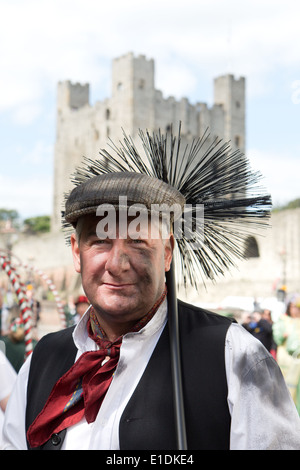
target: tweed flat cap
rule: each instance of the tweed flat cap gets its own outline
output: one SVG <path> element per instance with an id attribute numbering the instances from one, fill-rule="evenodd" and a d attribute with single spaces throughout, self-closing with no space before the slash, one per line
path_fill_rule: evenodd
<path id="1" fill-rule="evenodd" d="M 185 198 L 180 192 L 168 184 L 154 177 L 142 174 L 131 172 L 118 172 L 108 174 L 98 175 L 91 178 L 74 188 L 71 192 L 66 202 L 64 217 L 67 222 L 75 226 L 78 218 L 84 215 L 95 213 L 100 204 L 113 204 L 117 209 L 120 202 L 120 197 L 126 196 L 127 206 L 128 207 L 134 204 L 141 204 L 150 212 L 153 205 L 166 205 L 174 208 L 174 220 L 181 216 L 185 202 Z"/>

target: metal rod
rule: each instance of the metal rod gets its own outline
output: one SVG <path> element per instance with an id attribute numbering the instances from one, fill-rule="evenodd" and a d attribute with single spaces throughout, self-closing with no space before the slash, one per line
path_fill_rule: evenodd
<path id="1" fill-rule="evenodd" d="M 172 262 L 170 270 L 166 274 L 166 280 L 168 292 L 168 318 L 170 342 L 171 362 L 174 398 L 175 416 L 178 450 L 187 450 L 187 444 L 185 420 L 182 381 L 180 350 L 178 315 L 175 274 L 174 263 Z"/>

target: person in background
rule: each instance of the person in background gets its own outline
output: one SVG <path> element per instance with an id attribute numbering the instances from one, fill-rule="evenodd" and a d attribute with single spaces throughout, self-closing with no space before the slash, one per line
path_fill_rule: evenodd
<path id="1" fill-rule="evenodd" d="M 13 303 L 11 299 L 11 293 L 8 289 L 5 296 L 2 290 L 0 290 L 0 335 L 4 334 L 7 332 L 9 325 L 9 321 L 10 307 L 12 307 Z M 8 300 L 8 302 L 5 301 Z"/>
<path id="2" fill-rule="evenodd" d="M 32 313 L 32 326 L 36 328 L 40 320 L 41 306 L 40 302 L 36 297 L 33 285 L 33 284 L 28 283 L 26 287 L 26 293 L 28 300 Z"/>
<path id="3" fill-rule="evenodd" d="M 272 347 L 273 341 L 272 330 L 272 326 L 267 320 L 263 318 L 263 311 L 259 309 L 255 309 L 251 316 L 251 320 L 247 323 L 243 323 L 244 328 L 248 331 L 264 345 L 266 349 L 270 352 Z"/>
<path id="4" fill-rule="evenodd" d="M 297 321 L 296 319 L 298 310 L 296 304 L 297 298 L 300 298 L 299 294 L 293 294 L 288 297 L 285 313 L 279 317 L 277 321 L 273 323 L 272 327 L 273 335 L 274 340 L 277 346 L 277 361 L 284 377 L 286 377 L 288 371 L 292 360 L 291 356 L 287 350 L 287 340 L 291 334 Z"/>
<path id="5" fill-rule="evenodd" d="M 74 323 L 77 324 L 80 320 L 88 308 L 90 304 L 86 296 L 82 295 L 80 296 L 79 296 L 75 302 L 75 312 Z"/>
<path id="6" fill-rule="evenodd" d="M 299 294 L 295 294 L 290 297 L 287 306 L 286 313 L 279 318 L 273 325 L 273 333 L 274 339 L 277 345 L 277 360 L 298 411 L 300 415 L 300 298 Z"/>
<path id="7" fill-rule="evenodd" d="M 272 311 L 266 308 L 264 310 L 263 308 L 262 318 L 268 322 L 272 327 L 272 343 L 270 351 L 271 355 L 273 356 L 276 361 L 277 357 L 277 345 L 274 339 L 273 334 L 273 326 Z"/>
<path id="8" fill-rule="evenodd" d="M 16 380 L 17 376 L 16 372 L 6 357 L 2 349 L 6 350 L 5 349 L 4 344 L 0 342 L 0 346 L 3 346 L 0 349 L 0 449 L 2 444 L 2 431 L 6 406 L 10 395 Z"/>
<path id="9" fill-rule="evenodd" d="M 0 339 L 5 346 L 6 356 L 8 360 L 16 372 L 18 373 L 20 369 L 24 363 L 25 357 L 25 350 L 26 346 L 25 343 L 25 339 L 24 324 L 21 318 L 19 317 L 14 318 L 6 335 L 1 336 Z M 37 339 L 33 337 L 33 347 L 37 344 Z"/>

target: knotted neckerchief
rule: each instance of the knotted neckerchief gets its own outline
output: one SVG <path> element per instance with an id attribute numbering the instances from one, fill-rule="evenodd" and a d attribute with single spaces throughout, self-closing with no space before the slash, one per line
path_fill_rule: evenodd
<path id="1" fill-rule="evenodd" d="M 94 422 L 113 377 L 119 359 L 122 336 L 111 342 L 105 337 L 92 306 L 87 324 L 88 335 L 96 342 L 99 347 L 98 351 L 88 351 L 82 354 L 74 364 L 55 384 L 44 407 L 28 429 L 27 438 L 31 448 L 38 447 L 45 443 L 53 433 L 57 433 L 77 423 L 84 417 L 88 423 Z M 164 292 L 148 313 L 134 325 L 130 332 L 137 332 L 149 322 L 165 298 L 167 293 L 165 288 Z"/>

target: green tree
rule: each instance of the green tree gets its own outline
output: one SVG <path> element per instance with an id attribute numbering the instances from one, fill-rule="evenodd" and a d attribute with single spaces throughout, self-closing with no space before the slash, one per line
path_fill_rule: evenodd
<path id="1" fill-rule="evenodd" d="M 282 210 L 291 209 L 295 209 L 300 207 L 300 198 L 296 198 L 298 199 L 295 199 L 282 206 L 275 206 L 273 209 L 274 212 L 277 212 Z"/>
<path id="2" fill-rule="evenodd" d="M 286 209 L 290 209 L 299 208 L 300 206 L 300 198 L 298 198 L 294 200 L 289 202 L 285 207 Z"/>
<path id="3" fill-rule="evenodd" d="M 24 222 L 25 227 L 25 231 L 31 233 L 42 233 L 49 232 L 50 230 L 50 216 L 45 215 L 43 216 L 39 216 L 25 219 Z"/>
<path id="4" fill-rule="evenodd" d="M 16 223 L 19 218 L 19 215 L 17 211 L 12 209 L 8 209 L 0 208 L 0 221 L 12 221 L 12 223 Z"/>

